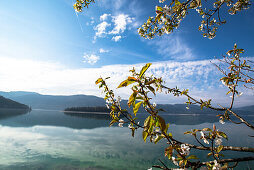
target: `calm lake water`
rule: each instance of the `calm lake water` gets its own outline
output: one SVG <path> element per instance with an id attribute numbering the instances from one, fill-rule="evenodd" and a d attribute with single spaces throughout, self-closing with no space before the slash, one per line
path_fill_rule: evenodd
<path id="1" fill-rule="evenodd" d="M 109 169 L 119 170 L 132 169 L 130 170 L 147 169 L 156 164 L 160 164 L 158 158 L 166 162 L 170 168 L 174 166 L 163 156 L 165 145 L 165 141 L 161 141 L 156 145 L 149 142 L 143 143 L 141 131 L 137 132 L 134 138 L 131 137 L 131 131 L 126 127 L 122 128 L 116 127 L 108 127 L 109 120 L 98 117 L 78 117 L 67 115 L 62 112 L 45 110 L 35 110 L 26 114 L 0 117 L 0 169 L 66 169 L 111 170 Z M 195 143 L 194 139 L 190 136 L 186 135 L 182 135 L 185 131 L 196 128 L 212 127 L 213 123 L 221 130 L 227 132 L 229 138 L 229 142 L 223 141 L 223 144 L 237 146 L 249 146 L 254 147 L 254 138 L 248 137 L 248 135 L 254 135 L 254 132 L 243 125 L 233 125 L 227 122 L 223 125 L 219 124 L 215 115 L 163 115 L 166 120 L 171 123 L 170 130 L 177 139 L 188 142 Z M 254 162 L 246 162 L 241 164 L 235 169 L 254 168 Z M 206 159 L 206 153 L 198 153 L 193 150 L 192 153 L 196 153 L 201 158 Z M 254 123 L 254 117 L 249 116 L 247 119 Z M 237 153 L 228 152 L 227 154 L 237 157 Z M 252 153 L 247 156 L 254 156 Z"/>

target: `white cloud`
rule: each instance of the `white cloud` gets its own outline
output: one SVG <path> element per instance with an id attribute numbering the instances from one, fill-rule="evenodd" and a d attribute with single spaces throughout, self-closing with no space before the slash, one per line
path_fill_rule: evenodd
<path id="1" fill-rule="evenodd" d="M 96 32 L 95 36 L 97 37 L 101 37 L 105 35 L 103 34 L 106 34 L 106 28 L 110 26 L 111 24 L 108 23 L 104 21 L 102 22 L 95 27 Z"/>
<path id="2" fill-rule="evenodd" d="M 110 14 L 104 14 L 100 16 L 101 23 L 100 23 L 94 28 L 95 32 L 96 30 L 93 43 L 95 43 L 96 38 L 99 37 L 104 37 L 107 35 L 113 34 L 114 35 L 118 35 L 111 38 L 111 39 L 115 41 L 115 42 L 119 41 L 122 37 L 120 34 L 124 33 L 127 28 L 127 25 L 132 23 L 134 20 L 134 18 L 128 17 L 130 16 L 125 14 L 121 14 L 114 16 L 113 16 Z M 111 26 L 111 25 L 115 25 L 114 26 L 111 31 L 107 31 L 107 28 Z M 112 18 L 111 22 L 113 23 L 110 23 L 110 21 L 106 22 L 105 19 L 106 21 L 108 17 L 110 17 Z"/>
<path id="3" fill-rule="evenodd" d="M 83 61 L 86 62 L 92 65 L 96 63 L 100 58 L 99 56 L 93 54 L 89 55 L 87 55 L 87 54 L 82 57 L 86 60 Z"/>
<path id="4" fill-rule="evenodd" d="M 100 48 L 99 51 L 99 53 L 108 53 L 110 51 L 105 49 L 101 48 Z"/>
<path id="5" fill-rule="evenodd" d="M 100 16 L 100 20 L 103 21 L 107 20 L 108 17 L 112 15 L 110 14 L 105 14 L 107 13 L 104 14 Z"/>
<path id="6" fill-rule="evenodd" d="M 114 29 L 108 34 L 116 34 L 123 33 L 126 29 L 127 24 L 128 24 L 132 23 L 134 19 L 130 17 L 128 16 L 130 15 L 120 14 L 116 16 L 111 17 L 113 18 L 112 20 L 114 24 Z"/>
<path id="7" fill-rule="evenodd" d="M 193 53 L 191 48 L 187 45 L 181 37 L 177 35 L 172 35 L 171 33 L 171 35 L 160 37 L 151 41 L 150 41 L 147 43 L 153 46 L 156 46 L 157 52 L 165 58 L 169 58 L 177 60 L 191 60 L 195 59 L 195 57 Z"/>
<path id="8" fill-rule="evenodd" d="M 110 65 L 97 68 L 90 68 L 70 69 L 56 63 L 41 62 L 28 60 L 15 59 L 0 57 L 0 87 L 1 91 L 33 91 L 45 94 L 55 94 L 62 95 L 81 94 L 94 95 L 103 97 L 100 90 L 98 88 L 94 83 L 98 77 L 111 77 L 108 81 L 110 88 L 115 89 L 121 81 L 125 79 L 130 75 L 129 70 L 135 67 L 138 72 L 144 64 L 124 65 Z M 210 62 L 209 60 L 201 60 L 203 61 L 179 62 L 175 62 L 169 61 L 153 63 L 147 74 L 152 74 L 158 77 L 162 77 L 168 87 L 173 87 L 177 86 L 181 89 L 189 88 L 191 95 L 197 98 L 211 98 L 215 101 L 221 104 L 226 104 L 230 99 L 230 97 L 225 95 L 227 90 L 218 79 L 222 76 Z M 239 89 L 245 94 L 235 101 L 240 105 L 247 105 L 253 104 L 254 96 L 253 90 Z M 158 103 L 183 103 L 187 99 L 164 94 L 159 94 L 156 99 Z M 131 92 L 130 88 L 116 89 L 116 95 L 119 95 L 126 99 L 128 98 Z"/>
<path id="9" fill-rule="evenodd" d="M 91 17 L 90 20 L 90 22 L 86 22 L 86 24 L 87 26 L 92 25 L 95 23 L 94 18 L 95 17 Z"/>
<path id="10" fill-rule="evenodd" d="M 116 36 L 112 37 L 112 40 L 116 42 L 121 41 L 119 40 L 123 37 L 119 36 Z"/>

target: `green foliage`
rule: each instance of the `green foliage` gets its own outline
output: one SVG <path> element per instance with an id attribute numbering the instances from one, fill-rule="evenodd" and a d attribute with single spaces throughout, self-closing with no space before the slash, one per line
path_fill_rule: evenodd
<path id="1" fill-rule="evenodd" d="M 145 143 L 149 138 L 151 142 L 156 144 L 160 141 L 166 141 L 168 145 L 164 151 L 165 156 L 180 168 L 191 168 L 196 169 L 206 165 L 208 169 L 214 169 L 227 168 L 229 160 L 227 159 L 222 160 L 223 155 L 222 152 L 228 150 L 239 151 L 239 147 L 228 147 L 222 145 L 223 139 L 229 140 L 226 133 L 218 130 L 214 124 L 212 128 L 207 127 L 202 129 L 193 129 L 183 133 L 192 135 L 200 145 L 198 146 L 182 142 L 175 139 L 170 130 L 169 126 L 159 114 L 160 110 L 156 104 L 151 103 L 152 98 L 147 95 L 159 93 L 164 89 L 167 94 L 171 94 L 175 96 L 183 96 L 187 97 L 187 110 L 191 104 L 198 104 L 202 110 L 204 107 L 225 113 L 217 115 L 222 123 L 226 120 L 231 120 L 232 115 L 236 117 L 242 122 L 254 130 L 254 126 L 232 111 L 235 95 L 239 95 L 242 93 L 237 90 L 239 83 L 243 83 L 246 88 L 253 88 L 254 80 L 248 72 L 254 72 L 253 67 L 244 60 L 242 61 L 240 56 L 245 50 L 237 48 L 235 44 L 233 49 L 228 51 L 226 58 L 224 55 L 221 62 L 228 66 L 229 72 L 224 71 L 219 65 L 214 65 L 225 75 L 220 79 L 222 83 L 229 88 L 227 94 L 232 93 L 232 100 L 229 108 L 216 108 L 212 106 L 211 99 L 206 100 L 200 99 L 196 99 L 190 95 L 188 89 L 181 90 L 176 87 L 172 88 L 164 86 L 161 78 L 157 78 L 152 75 L 147 77 L 151 63 L 147 63 L 138 73 L 134 68 L 130 71 L 131 75 L 125 80 L 121 82 L 118 88 L 123 88 L 130 87 L 132 92 L 128 100 L 128 107 L 132 107 L 133 112 L 129 113 L 122 109 L 120 103 L 120 98 L 115 99 L 114 91 L 110 90 L 106 83 L 106 79 L 98 78 L 95 83 L 102 89 L 105 94 L 105 99 L 107 103 L 107 107 L 111 109 L 110 115 L 112 120 L 110 126 L 117 122 L 119 127 L 123 127 L 123 125 L 128 123 L 128 127 L 132 132 L 133 138 L 138 128 L 143 128 L 142 136 Z M 250 0 L 215 0 L 207 2 L 204 0 L 171 0 L 165 7 L 156 6 L 156 16 L 148 18 L 147 22 L 142 25 L 138 30 L 141 37 L 151 39 L 158 35 L 168 34 L 173 32 L 173 30 L 179 27 L 180 23 L 190 12 L 194 10 L 199 13 L 202 20 L 198 30 L 203 31 L 203 36 L 211 39 L 215 37 L 218 26 L 227 22 L 221 19 L 219 12 L 222 8 L 229 8 L 228 13 L 233 15 L 238 12 L 249 8 L 250 4 Z M 195 155 L 190 155 L 191 149 L 209 150 L 208 156 L 214 160 L 203 162 L 193 160 L 200 159 Z M 74 7 L 80 13 L 84 7 L 88 7 L 95 0 L 76 0 Z M 148 115 L 143 125 L 140 125 L 138 118 L 138 112 L 141 106 L 147 111 Z M 240 151 L 253 152 L 254 148 L 240 147 Z M 239 160 L 235 159 L 229 161 L 238 163 Z M 166 0 L 159 0 L 160 4 L 166 2 Z M 119 118 L 124 115 L 125 120 Z M 212 9 L 208 4 L 213 4 Z M 247 160 L 244 157 L 241 161 Z M 220 162 L 223 162 L 222 167 Z"/>
<path id="2" fill-rule="evenodd" d="M 76 11 L 78 12 L 82 12 L 84 7 L 87 7 L 87 9 L 90 4 L 96 2 L 93 0 L 76 0 L 76 2 L 73 6 Z"/>
<path id="3" fill-rule="evenodd" d="M 226 22 L 225 20 L 221 20 L 219 11 L 223 8 L 228 8 L 228 14 L 233 15 L 240 11 L 248 9 L 250 5 L 250 0 L 215 0 L 207 2 L 204 0 L 188 0 L 182 1 L 176 0 L 172 0 L 167 3 L 164 7 L 160 6 L 155 6 L 156 16 L 154 17 L 149 17 L 145 23 L 138 29 L 139 34 L 143 37 L 148 39 L 152 39 L 157 35 L 159 36 L 172 33 L 174 30 L 178 28 L 181 22 L 190 12 L 194 11 L 198 13 L 202 19 L 199 27 L 199 31 L 203 32 L 203 36 L 211 39 L 216 36 L 216 32 L 218 28 L 221 24 L 225 24 Z M 211 3 L 213 4 L 211 9 Z M 161 2 L 164 3 L 164 1 Z"/>

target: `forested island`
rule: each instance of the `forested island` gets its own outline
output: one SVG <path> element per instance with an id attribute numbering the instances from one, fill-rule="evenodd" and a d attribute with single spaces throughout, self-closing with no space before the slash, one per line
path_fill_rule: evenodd
<path id="1" fill-rule="evenodd" d="M 64 109 L 64 111 L 68 111 L 79 112 L 99 112 L 110 113 L 111 109 L 106 108 L 108 107 L 102 106 L 97 106 L 93 107 L 72 107 Z"/>
<path id="2" fill-rule="evenodd" d="M 64 109 L 64 113 L 67 115 L 80 117 L 84 118 L 88 118 L 105 119 L 110 119 L 110 115 L 108 114 L 112 111 L 111 110 L 104 106 L 96 106 L 94 107 L 72 107 Z"/>

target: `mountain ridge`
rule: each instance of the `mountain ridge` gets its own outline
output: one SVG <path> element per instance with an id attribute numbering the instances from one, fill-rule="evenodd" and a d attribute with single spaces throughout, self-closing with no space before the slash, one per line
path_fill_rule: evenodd
<path id="1" fill-rule="evenodd" d="M 38 93 L 32 92 L 16 91 L 18 92 L 6 92 L 0 91 L 0 94 L 13 100 L 30 106 L 36 109 L 50 109 L 63 110 L 69 107 L 86 107 L 105 106 L 105 102 L 104 99 L 96 96 L 79 94 L 75 95 L 43 95 Z M 189 109 L 186 109 L 187 104 L 157 104 L 157 108 L 160 108 L 164 110 L 168 113 L 191 114 L 217 114 L 220 112 L 205 108 L 202 111 L 198 105 L 193 105 L 189 106 Z M 249 106 L 236 108 L 234 110 L 242 114 L 254 114 L 254 105 Z M 127 105 L 127 100 L 123 100 L 121 103 L 123 107 L 128 109 L 131 113 L 131 109 Z M 141 107 L 139 112 L 145 112 L 145 110 Z"/>

